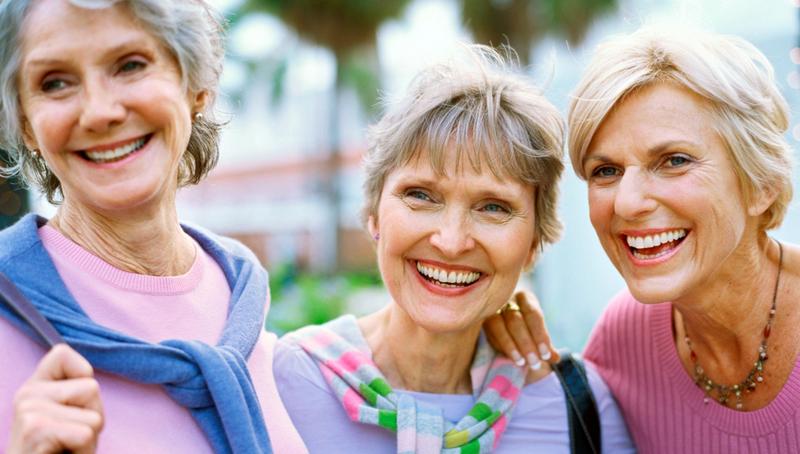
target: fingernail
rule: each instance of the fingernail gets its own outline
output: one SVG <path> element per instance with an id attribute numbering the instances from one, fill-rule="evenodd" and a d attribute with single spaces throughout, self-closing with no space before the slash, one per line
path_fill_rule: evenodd
<path id="1" fill-rule="evenodd" d="M 551 357 L 551 353 L 547 344 L 543 343 L 542 343 L 537 347 L 539 348 L 540 356 L 543 360 L 548 361 Z"/>
<path id="2" fill-rule="evenodd" d="M 528 359 L 529 367 L 533 370 L 537 370 L 541 369 L 542 366 L 541 362 L 535 354 L 532 353 L 528 355 Z"/>
<path id="3" fill-rule="evenodd" d="M 525 364 L 525 360 L 518 351 L 514 350 L 511 353 L 511 355 L 512 359 L 517 366 L 522 366 Z"/>

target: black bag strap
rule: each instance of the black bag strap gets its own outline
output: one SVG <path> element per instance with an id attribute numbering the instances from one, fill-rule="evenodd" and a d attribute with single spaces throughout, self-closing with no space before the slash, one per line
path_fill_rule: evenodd
<path id="1" fill-rule="evenodd" d="M 66 343 L 57 331 L 52 325 L 3 273 L 0 273 L 0 299 L 4 300 L 9 307 L 38 334 L 48 347 L 52 347 L 59 343 Z"/>
<path id="2" fill-rule="evenodd" d="M 562 351 L 560 360 L 553 369 L 561 384 L 566 396 L 571 450 L 573 454 L 591 453 L 596 454 L 601 453 L 601 432 L 599 416 L 595 399 L 590 387 L 583 362 L 580 358 L 568 351 Z"/>

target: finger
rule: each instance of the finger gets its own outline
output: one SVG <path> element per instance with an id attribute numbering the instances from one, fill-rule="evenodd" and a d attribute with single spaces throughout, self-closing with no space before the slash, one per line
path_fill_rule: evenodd
<path id="1" fill-rule="evenodd" d="M 514 343 L 527 361 L 529 367 L 534 370 L 539 370 L 541 367 L 541 362 L 534 342 L 525 323 L 522 313 L 516 310 L 508 310 L 502 313 L 502 317 L 509 334 L 512 338 Z"/>
<path id="2" fill-rule="evenodd" d="M 36 426 L 36 424 L 25 423 L 28 421 L 36 421 L 40 416 L 44 416 L 50 420 L 68 422 L 76 424 L 84 425 L 99 433 L 103 426 L 104 420 L 103 414 L 95 410 L 67 405 L 60 404 L 49 400 L 29 400 L 17 406 L 15 414 L 15 418 L 23 423 L 23 425 L 31 425 Z"/>
<path id="3" fill-rule="evenodd" d="M 30 381 L 25 383 L 18 391 L 15 397 L 16 402 L 34 401 L 43 400 L 52 401 L 61 404 L 88 408 L 99 411 L 102 408 L 99 403 L 100 399 L 99 385 L 95 379 L 91 378 L 76 378 L 71 379 L 52 381 Z"/>
<path id="4" fill-rule="evenodd" d="M 74 452 L 94 452 L 94 447 L 102 426 L 102 416 L 95 411 L 60 405 L 52 402 L 38 402 L 25 412 L 16 414 L 12 431 L 12 440 L 10 452 L 60 452 L 67 450 Z"/>
<path id="5" fill-rule="evenodd" d="M 519 291 L 514 294 L 514 298 L 520 308 L 520 311 L 529 332 L 535 345 L 535 350 L 539 358 L 545 361 L 556 362 L 560 359 L 560 355 L 553 344 L 546 326 L 544 318 L 544 314 L 537 298 L 533 293 L 526 291 Z"/>
<path id="6" fill-rule="evenodd" d="M 73 453 L 94 453 L 99 432 L 86 425 L 68 421 L 57 421 L 51 419 L 50 427 L 47 435 L 55 449 L 49 452 L 58 452 L 69 451 Z"/>
<path id="7" fill-rule="evenodd" d="M 487 337 L 491 345 L 513 361 L 519 366 L 525 365 L 525 361 L 514 341 L 507 329 L 503 318 L 499 315 L 493 315 L 487 319 L 484 325 Z"/>
<path id="8" fill-rule="evenodd" d="M 57 380 L 68 378 L 93 377 L 93 370 L 89 362 L 71 348 L 65 344 L 58 344 L 51 349 L 42 359 L 39 363 L 32 377 L 39 380 Z"/>

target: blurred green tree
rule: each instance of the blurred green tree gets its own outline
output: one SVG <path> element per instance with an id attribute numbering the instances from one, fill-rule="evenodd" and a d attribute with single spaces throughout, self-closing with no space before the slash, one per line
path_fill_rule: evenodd
<path id="1" fill-rule="evenodd" d="M 330 220 L 329 243 L 333 249 L 326 253 L 328 271 L 335 271 L 339 262 L 339 230 L 342 200 L 339 180 L 340 154 L 341 149 L 339 111 L 341 94 L 346 89 L 353 89 L 368 113 L 375 112 L 379 85 L 378 63 L 376 47 L 377 30 L 384 21 L 400 16 L 410 0 L 246 0 L 239 13 L 262 12 L 272 13 L 296 31 L 302 39 L 329 49 L 333 53 L 336 68 L 334 88 L 330 105 L 328 132 L 328 168 L 322 188 L 328 198 L 331 213 Z M 285 72 L 285 67 L 273 80 L 273 87 L 281 87 Z M 280 95 L 273 89 L 273 95 Z"/>
<path id="2" fill-rule="evenodd" d="M 522 64 L 529 65 L 531 52 L 534 44 L 548 34 L 563 35 L 570 44 L 580 44 L 593 21 L 604 13 L 612 10 L 616 4 L 616 0 L 461 0 L 462 10 L 462 18 L 467 28 L 471 31 L 476 42 L 495 46 L 510 45 L 517 53 Z"/>

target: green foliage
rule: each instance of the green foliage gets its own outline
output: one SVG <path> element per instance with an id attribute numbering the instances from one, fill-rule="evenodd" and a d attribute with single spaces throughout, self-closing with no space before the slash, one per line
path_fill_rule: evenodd
<path id="1" fill-rule="evenodd" d="M 243 7 L 244 11 L 262 11 L 276 15 L 297 31 L 298 35 L 309 41 L 331 49 L 339 57 L 359 47 L 374 45 L 377 28 L 386 20 L 398 16 L 405 8 L 410 0 L 248 0 Z"/>
<path id="2" fill-rule="evenodd" d="M 271 331 L 281 334 L 312 324 L 321 324 L 348 312 L 348 301 L 352 295 L 362 289 L 380 287 L 381 281 L 379 274 L 374 271 L 350 272 L 334 276 L 329 276 L 318 274 L 298 274 L 292 264 L 285 264 L 273 268 L 270 274 L 270 283 L 272 302 L 267 328 Z"/>
<path id="3" fill-rule="evenodd" d="M 533 43 L 550 34 L 562 35 L 573 45 L 581 42 L 592 22 L 604 13 L 613 9 L 617 0 L 461 0 L 463 21 L 472 32 L 477 42 L 497 46 L 505 44 L 512 46 L 517 52 L 522 62 L 527 64 Z"/>

